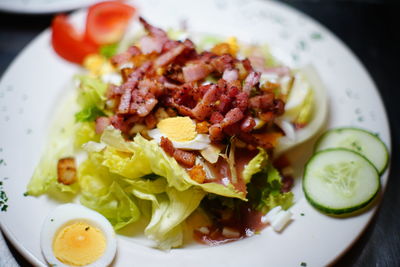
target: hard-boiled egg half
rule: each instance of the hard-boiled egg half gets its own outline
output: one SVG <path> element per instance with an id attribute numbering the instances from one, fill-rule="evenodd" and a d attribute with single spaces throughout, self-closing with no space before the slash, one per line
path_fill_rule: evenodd
<path id="1" fill-rule="evenodd" d="M 169 139 L 173 144 L 175 148 L 187 150 L 202 150 L 208 147 L 210 143 L 210 137 L 206 134 L 198 134 L 196 131 L 196 125 L 194 121 L 189 117 L 172 117 L 161 120 L 158 124 L 156 128 L 152 130 L 148 131 L 148 135 L 159 143 L 161 142 L 161 137 L 165 137 Z"/>
<path id="2" fill-rule="evenodd" d="M 110 265 L 116 255 L 117 243 L 115 233 L 110 223 L 105 217 L 100 214 L 81 205 L 75 204 L 65 204 L 58 207 L 49 214 L 43 225 L 41 233 L 41 247 L 44 257 L 51 266 L 84 266 L 97 267 Z"/>

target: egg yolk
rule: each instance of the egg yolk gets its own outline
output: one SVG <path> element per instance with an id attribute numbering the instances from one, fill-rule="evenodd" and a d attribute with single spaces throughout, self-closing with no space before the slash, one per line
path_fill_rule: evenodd
<path id="1" fill-rule="evenodd" d="M 182 142 L 187 141 L 193 140 L 197 135 L 195 123 L 188 117 L 171 117 L 160 121 L 157 126 L 161 133 L 165 135 L 172 141 Z"/>
<path id="2" fill-rule="evenodd" d="M 78 222 L 61 228 L 55 238 L 53 244 L 53 251 L 57 259 L 66 264 L 76 266 L 81 266 L 90 264 L 94 262 L 102 256 L 106 247 L 106 241 L 103 232 L 97 228 L 90 225 L 84 222 Z"/>

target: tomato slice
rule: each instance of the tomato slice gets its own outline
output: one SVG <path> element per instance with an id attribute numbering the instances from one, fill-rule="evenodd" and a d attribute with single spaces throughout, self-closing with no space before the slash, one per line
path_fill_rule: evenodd
<path id="1" fill-rule="evenodd" d="M 52 22 L 52 34 L 51 39 L 53 48 L 59 56 L 71 62 L 81 64 L 86 56 L 98 52 L 98 45 L 88 42 L 83 41 L 83 36 L 79 35 L 77 32 L 69 22 L 66 15 L 57 15 Z"/>
<path id="2" fill-rule="evenodd" d="M 129 5 L 115 1 L 107 1 L 98 3 L 90 7 L 88 11 L 86 23 L 85 40 L 99 45 L 110 44 L 117 42 L 121 39 L 127 27 L 130 20 L 135 12 L 135 8 Z"/>

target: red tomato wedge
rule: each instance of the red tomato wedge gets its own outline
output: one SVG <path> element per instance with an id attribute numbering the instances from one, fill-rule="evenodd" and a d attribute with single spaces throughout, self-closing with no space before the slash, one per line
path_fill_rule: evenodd
<path id="1" fill-rule="evenodd" d="M 73 27 L 68 21 L 67 15 L 57 15 L 52 22 L 52 34 L 51 39 L 53 48 L 59 56 L 71 62 L 81 64 L 83 60 L 88 54 L 97 53 L 98 51 L 98 45 L 83 41 L 83 36 L 79 35 Z"/>
<path id="2" fill-rule="evenodd" d="M 86 23 L 85 40 L 99 45 L 110 44 L 117 42 L 121 39 L 128 25 L 129 21 L 135 13 L 135 8 L 122 2 L 112 1 L 107 1 L 105 2 L 101 2 L 90 7 L 89 6 Z"/>

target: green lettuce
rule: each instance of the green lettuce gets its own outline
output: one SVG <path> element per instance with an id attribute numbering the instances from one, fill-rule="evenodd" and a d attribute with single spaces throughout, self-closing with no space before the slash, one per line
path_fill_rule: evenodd
<path id="1" fill-rule="evenodd" d="M 107 84 L 103 82 L 98 78 L 95 78 L 87 75 L 81 75 L 77 77 L 80 82 L 78 93 L 77 102 L 82 109 L 74 115 L 77 122 L 81 122 L 94 121 L 97 117 L 106 115 L 105 108 L 105 99 L 106 101 L 105 93 L 107 89 Z"/>
<path id="2" fill-rule="evenodd" d="M 148 141 L 138 134 L 134 139 L 134 143 L 139 147 L 141 147 L 147 158 L 152 162 L 151 166 L 152 172 L 166 178 L 169 186 L 172 186 L 181 191 L 186 190 L 192 186 L 196 186 L 202 188 L 204 191 L 224 196 L 245 199 L 244 193 L 236 190 L 232 184 L 224 185 L 216 183 L 207 183 L 201 184 L 191 179 L 186 170 L 178 164 L 174 158 L 167 155 L 163 150 L 154 140 Z"/>
<path id="3" fill-rule="evenodd" d="M 263 169 L 266 165 L 268 162 L 268 156 L 267 152 L 263 149 L 259 148 L 259 152 L 245 167 L 243 171 L 243 177 L 245 184 L 249 183 L 253 175 L 263 170 Z"/>
<path id="4" fill-rule="evenodd" d="M 145 235 L 149 238 L 157 242 L 157 247 L 161 249 L 168 249 L 181 246 L 183 242 L 183 229 L 181 224 L 199 205 L 205 194 L 203 190 L 193 187 L 184 191 L 179 191 L 172 187 L 167 187 L 165 194 L 157 195 L 157 199 L 153 202 L 152 209 L 152 215 L 151 220 L 145 230 Z"/>
<path id="5" fill-rule="evenodd" d="M 82 145 L 90 141 L 99 142 L 100 140 L 100 135 L 96 134 L 95 129 L 95 123 L 93 122 L 80 122 L 75 124 L 74 142 L 75 148 L 79 149 L 80 147 L 81 149 Z"/>
<path id="6" fill-rule="evenodd" d="M 257 173 L 252 177 L 251 182 L 247 185 L 248 197 L 250 204 L 251 202 L 254 208 L 261 211 L 265 213 L 277 206 L 281 206 L 284 210 L 288 208 L 293 204 L 293 192 L 288 192 L 286 193 L 281 191 L 282 186 L 281 177 L 278 170 L 273 167 L 271 162 L 264 167 L 262 171 Z"/>
<path id="7" fill-rule="evenodd" d="M 117 173 L 128 178 L 135 179 L 151 173 L 163 177 L 167 180 L 168 186 L 173 187 L 180 191 L 186 190 L 193 186 L 202 188 L 204 191 L 230 197 L 239 198 L 245 200 L 246 198 L 244 193 L 236 190 L 232 184 L 224 185 L 216 183 L 207 183 L 201 184 L 191 179 L 186 170 L 178 164 L 176 160 L 165 153 L 163 149 L 153 140 L 150 141 L 142 137 L 140 134 L 136 135 L 133 141 L 126 141 L 122 136 L 120 131 L 110 126 L 106 128 L 101 137 L 101 142 L 108 146 L 104 153 L 105 160 L 102 164 L 110 168 L 111 172 Z"/>
<path id="8" fill-rule="evenodd" d="M 116 230 L 120 229 L 129 224 L 138 220 L 140 216 L 140 212 L 133 199 L 123 190 L 123 182 L 120 177 L 109 172 L 107 168 L 100 163 L 104 160 L 101 153 L 92 152 L 94 153 L 90 153 L 89 158 L 80 165 L 79 170 L 79 175 L 81 190 L 81 195 L 80 202 L 84 205 L 104 215 L 111 223 Z"/>
<path id="9" fill-rule="evenodd" d="M 76 95 L 73 93 L 66 97 L 64 102 L 57 110 L 54 118 L 56 119 L 53 123 L 47 139 L 47 144 L 43 152 L 40 160 L 34 171 L 31 179 L 27 187 L 27 194 L 37 196 L 46 193 L 50 193 L 57 198 L 58 193 L 69 193 L 76 194 L 79 190 L 79 185 L 76 183 L 69 185 L 65 185 L 57 181 L 57 170 L 58 160 L 62 158 L 74 156 L 74 114 L 77 108 L 78 108 L 75 101 Z"/>
<path id="10" fill-rule="evenodd" d="M 133 179 L 142 177 L 143 176 L 152 173 L 150 165 L 150 160 L 146 156 L 142 149 L 137 147 L 132 141 L 127 141 L 122 137 L 121 132 L 117 130 L 110 126 L 106 128 L 101 137 L 101 142 L 107 145 L 107 147 L 104 151 L 104 161 L 101 163 L 105 166 L 108 167 L 111 172 L 118 174 L 124 177 Z"/>

